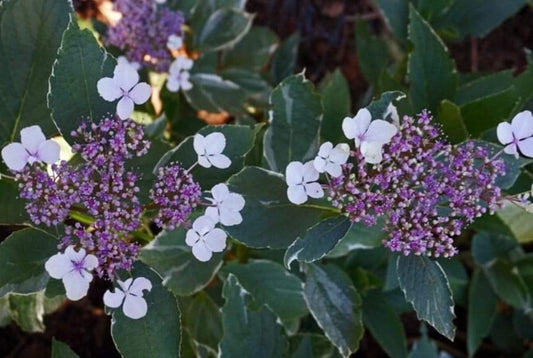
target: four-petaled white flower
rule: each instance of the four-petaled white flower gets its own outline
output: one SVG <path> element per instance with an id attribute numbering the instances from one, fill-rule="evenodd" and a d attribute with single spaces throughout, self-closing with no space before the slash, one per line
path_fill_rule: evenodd
<path id="1" fill-rule="evenodd" d="M 143 290 L 151 291 L 152 285 L 150 281 L 142 276 L 134 279 L 130 278 L 123 282 L 119 280 L 117 281 L 120 287 L 115 287 L 114 293 L 107 289 L 103 297 L 104 304 L 111 308 L 118 308 L 123 304 L 122 308 L 124 315 L 132 319 L 139 319 L 145 316 L 147 312 L 147 304 L 143 296 Z"/>
<path id="2" fill-rule="evenodd" d="M 189 81 L 190 75 L 188 71 L 193 67 L 193 61 L 183 56 L 179 56 L 174 60 L 169 69 L 169 74 L 166 86 L 168 90 L 172 92 L 176 92 L 180 90 L 186 91 L 190 90 L 193 86 L 191 82 Z"/>
<path id="3" fill-rule="evenodd" d="M 23 129 L 20 131 L 21 143 L 12 143 L 4 147 L 1 153 L 3 160 L 10 170 L 20 171 L 29 163 L 30 165 L 37 161 L 52 164 L 59 160 L 60 148 L 59 144 L 52 140 L 47 140 L 44 134 L 39 126 L 35 125 Z"/>
<path id="4" fill-rule="evenodd" d="M 519 152 L 525 156 L 529 157 L 533 157 L 533 114 L 529 111 L 524 111 L 519 113 L 515 116 L 510 124 L 507 122 L 500 123 L 497 128 L 497 135 L 498 139 L 505 147 L 504 152 L 508 154 L 513 155 L 517 158 L 519 157 Z"/>
<path id="5" fill-rule="evenodd" d="M 289 163 L 286 169 L 286 182 L 288 185 L 287 194 L 289 201 L 297 205 L 307 202 L 308 196 L 314 198 L 320 198 L 325 194 L 321 186 L 317 181 L 319 177 L 319 172 L 315 169 L 313 161 L 310 161 L 304 164 L 296 161 Z"/>
<path id="6" fill-rule="evenodd" d="M 115 67 L 113 78 L 106 77 L 101 79 L 97 82 L 97 88 L 101 97 L 107 101 L 111 102 L 120 99 L 117 105 L 117 113 L 120 118 L 124 120 L 129 118 L 134 109 L 134 104 L 143 104 L 150 98 L 151 92 L 151 88 L 149 84 L 143 82 L 139 83 L 139 76 L 136 70 L 129 64 L 122 63 Z"/>
<path id="7" fill-rule="evenodd" d="M 213 219 L 216 223 L 220 222 L 223 226 L 231 226 L 240 224 L 242 221 L 242 217 L 239 212 L 245 207 L 245 201 L 242 195 L 230 192 L 226 184 L 221 183 L 214 186 L 211 190 L 212 198 L 208 198 L 214 205 L 207 208 L 205 214 L 207 216 Z"/>
<path id="8" fill-rule="evenodd" d="M 183 39 L 179 36 L 175 34 L 173 34 L 169 36 L 167 40 L 167 47 L 171 50 L 177 50 L 182 47 L 183 43 Z"/>
<path id="9" fill-rule="evenodd" d="M 192 228 L 186 232 L 186 244 L 191 247 L 193 255 L 200 261 L 205 262 L 210 260 L 213 252 L 221 252 L 225 249 L 227 236 L 225 232 L 219 228 L 215 228 L 215 221 L 207 216 L 198 217 L 193 223 Z"/>
<path id="10" fill-rule="evenodd" d="M 142 68 L 141 67 L 140 63 L 133 61 L 130 62 L 125 56 L 119 56 L 117 59 L 117 64 L 120 65 L 129 65 L 134 69 L 137 71 L 138 71 Z"/>
<path id="11" fill-rule="evenodd" d="M 344 143 L 337 144 L 334 148 L 332 142 L 326 142 L 321 145 L 317 156 L 314 160 L 314 166 L 317 171 L 321 173 L 327 172 L 334 177 L 339 177 L 342 173 L 342 165 L 346 163 L 349 157 L 350 149 L 348 145 Z"/>
<path id="12" fill-rule="evenodd" d="M 222 153 L 226 145 L 226 138 L 222 133 L 216 132 L 210 134 L 205 137 L 200 134 L 196 134 L 194 138 L 193 144 L 195 152 L 198 154 L 198 162 L 202 167 L 209 168 L 212 166 L 222 169 L 228 168 L 231 164 L 231 160 L 227 156 Z"/>
<path id="13" fill-rule="evenodd" d="M 59 253 L 49 258 L 45 264 L 45 269 L 52 278 L 58 279 L 62 279 L 66 292 L 67 298 L 73 301 L 78 300 L 86 296 L 89 287 L 89 283 L 94 279 L 90 272 L 98 266 L 98 259 L 93 255 L 87 253 L 82 247 L 77 253 L 73 246 L 68 246 L 64 253 Z"/>

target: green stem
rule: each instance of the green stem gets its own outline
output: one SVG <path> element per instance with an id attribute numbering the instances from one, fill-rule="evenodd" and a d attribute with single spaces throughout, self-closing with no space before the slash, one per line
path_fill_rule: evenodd
<path id="1" fill-rule="evenodd" d="M 72 210 L 70 210 L 69 214 L 71 218 L 80 222 L 87 225 L 94 223 L 95 219 L 90 216 L 80 212 Z"/>

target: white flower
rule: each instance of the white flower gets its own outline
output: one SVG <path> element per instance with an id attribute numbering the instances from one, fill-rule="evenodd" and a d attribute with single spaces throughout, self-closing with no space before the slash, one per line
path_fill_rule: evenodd
<path id="1" fill-rule="evenodd" d="M 382 154 L 382 144 L 375 142 L 363 142 L 361 145 L 361 154 L 363 155 L 366 162 L 372 164 L 379 164 L 382 160 L 383 159 Z"/>
<path id="2" fill-rule="evenodd" d="M 113 78 L 106 77 L 101 79 L 97 82 L 97 88 L 101 97 L 107 101 L 111 102 L 120 99 L 117 105 L 117 113 L 120 118 L 124 120 L 129 118 L 134 109 L 134 104 L 143 104 L 150 98 L 151 92 L 151 86 L 143 82 L 139 83 L 139 76 L 136 70 L 130 64 L 120 63 L 115 68 Z"/>
<path id="3" fill-rule="evenodd" d="M 388 106 L 384 115 L 384 119 L 385 118 L 390 115 L 391 119 L 393 124 L 398 128 L 400 127 L 400 121 L 399 114 L 397 110 L 397 108 L 391 101 Z"/>
<path id="4" fill-rule="evenodd" d="M 86 251 L 82 248 L 77 252 L 74 250 L 74 246 L 68 246 L 64 254 L 59 253 L 49 258 L 45 264 L 45 269 L 52 278 L 58 279 L 62 279 L 66 292 L 67 298 L 73 301 L 79 300 L 85 296 L 89 288 L 89 284 L 94 278 L 90 272 L 98 266 L 98 261 L 96 257 L 90 254 L 86 255 Z"/>
<path id="5" fill-rule="evenodd" d="M 356 148 L 360 146 L 362 142 L 372 142 L 379 143 L 383 145 L 389 143 L 393 136 L 397 133 L 398 129 L 392 124 L 386 121 L 379 119 L 372 121 L 371 113 L 365 108 L 359 110 L 354 118 L 346 117 L 343 121 L 342 126 L 345 136 L 349 139 L 354 139 Z"/>
<path id="6" fill-rule="evenodd" d="M 201 216 L 194 221 L 191 229 L 186 232 L 186 244 L 192 247 L 193 255 L 200 261 L 205 262 L 210 260 L 213 252 L 222 252 L 226 246 L 226 233 L 222 230 L 218 228 L 215 228 L 215 221 L 207 216 Z"/>
<path id="7" fill-rule="evenodd" d="M 179 56 L 174 60 L 169 69 L 169 74 L 166 86 L 168 90 L 172 92 L 176 92 L 180 90 L 186 91 L 190 90 L 193 86 L 191 82 L 189 81 L 190 75 L 188 71 L 193 67 L 193 61 L 183 56 Z"/>
<path id="8" fill-rule="evenodd" d="M 497 135 L 499 142 L 505 146 L 504 151 L 505 153 L 513 155 L 517 158 L 519 157 L 519 152 L 528 157 L 533 157 L 533 114 L 529 111 L 524 111 L 517 114 L 513 119 L 511 123 L 505 122 L 500 123 L 497 128 Z"/>
<path id="9" fill-rule="evenodd" d="M 214 186 L 211 190 L 212 198 L 208 198 L 214 205 L 207 208 L 205 214 L 216 222 L 220 222 L 223 225 L 228 226 L 239 225 L 242 221 L 242 217 L 239 212 L 245 207 L 245 201 L 242 195 L 229 192 L 228 185 L 221 183 Z"/>
<path id="10" fill-rule="evenodd" d="M 1 153 L 3 160 L 10 170 L 20 171 L 29 163 L 30 165 L 37 161 L 52 164 L 59 160 L 60 147 L 58 143 L 52 140 L 47 140 L 39 126 L 35 125 L 23 129 L 20 131 L 21 143 L 12 143 L 4 147 Z"/>
<path id="11" fill-rule="evenodd" d="M 141 68 L 141 64 L 137 62 L 133 61 L 130 62 L 125 56 L 119 56 L 117 59 L 117 64 L 120 65 L 127 65 L 131 66 L 134 70 L 139 71 Z"/>
<path id="12" fill-rule="evenodd" d="M 130 278 L 123 282 L 119 280 L 117 281 L 120 287 L 115 287 L 114 293 L 107 289 L 103 297 L 104 304 L 111 308 L 118 308 L 123 302 L 123 311 L 124 315 L 132 319 L 138 319 L 144 317 L 147 312 L 147 304 L 143 296 L 143 290 L 151 291 L 152 285 L 150 281 L 142 276 L 134 279 Z"/>
<path id="13" fill-rule="evenodd" d="M 180 36 L 173 34 L 169 36 L 167 40 L 167 47 L 171 50 L 176 50 L 182 47 L 183 43 L 183 39 Z"/>
<path id="14" fill-rule="evenodd" d="M 313 198 L 321 198 L 324 194 L 323 190 L 320 184 L 316 182 L 319 177 L 319 172 L 314 168 L 313 160 L 303 164 L 300 162 L 290 162 L 286 169 L 286 182 L 288 185 L 287 194 L 289 201 L 298 205 L 306 202 L 309 196 Z"/>
<path id="15" fill-rule="evenodd" d="M 200 134 L 196 134 L 194 138 L 193 144 L 195 152 L 198 154 L 198 162 L 202 167 L 209 168 L 212 166 L 222 169 L 228 168 L 231 164 L 231 160 L 221 152 L 225 149 L 226 143 L 225 137 L 222 133 L 216 132 L 210 134 L 205 137 Z"/>
<path id="16" fill-rule="evenodd" d="M 346 163 L 349 157 L 350 149 L 348 145 L 344 143 L 338 144 L 334 148 L 332 142 L 326 142 L 321 145 L 317 156 L 314 160 L 314 166 L 317 171 L 321 173 L 327 172 L 334 177 L 339 177 L 342 173 L 342 165 Z"/>
<path id="17" fill-rule="evenodd" d="M 155 0 L 155 2 L 159 4 L 163 4 L 166 3 L 166 0 Z"/>

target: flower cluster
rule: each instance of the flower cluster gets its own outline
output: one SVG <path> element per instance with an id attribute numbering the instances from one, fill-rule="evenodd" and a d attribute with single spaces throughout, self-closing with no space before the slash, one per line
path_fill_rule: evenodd
<path id="1" fill-rule="evenodd" d="M 341 211 L 353 222 L 360 222 L 372 227 L 382 215 L 386 218 L 384 228 L 388 236 L 384 243 L 391 251 L 409 254 L 450 257 L 458 253 L 453 241 L 474 219 L 488 212 L 492 213 L 502 202 L 502 192 L 495 184 L 496 179 L 505 173 L 504 161 L 491 156 L 489 149 L 470 140 L 454 147 L 443 140 L 443 133 L 433 122 L 431 115 L 425 110 L 415 118 L 406 116 L 397 126 L 382 120 L 372 120 L 369 110 L 363 109 L 353 118 L 346 118 L 343 123 L 343 130 L 347 138 L 353 139 L 356 150 L 350 152 L 346 144 L 340 144 L 334 147 L 331 143 L 324 143 L 314 161 L 303 164 L 298 162 L 290 163 L 286 170 L 287 192 L 290 201 L 297 204 L 305 203 L 308 197 L 319 198 L 326 194 L 332 205 Z M 318 182 L 320 173 L 327 173 L 327 184 L 322 185 Z"/>
<path id="2" fill-rule="evenodd" d="M 185 21 L 182 12 L 170 10 L 167 6 L 157 6 L 153 0 L 115 0 L 114 9 L 123 15 L 116 25 L 109 27 L 106 38 L 106 42 L 119 48 L 124 51 L 129 61 L 140 63 L 144 66 L 152 67 L 157 71 L 163 72 L 168 70 L 172 61 L 172 55 L 170 50 L 177 48 L 182 43 L 177 39 L 183 37 L 182 27 Z"/>

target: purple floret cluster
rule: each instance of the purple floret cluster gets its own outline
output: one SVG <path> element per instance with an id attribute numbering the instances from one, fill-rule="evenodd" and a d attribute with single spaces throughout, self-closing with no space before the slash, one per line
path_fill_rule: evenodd
<path id="1" fill-rule="evenodd" d="M 130 62 L 136 62 L 160 72 L 167 72 L 173 59 L 167 45 L 168 36 L 175 35 L 183 37 L 182 27 L 185 20 L 182 12 L 170 10 L 167 6 L 157 6 L 154 0 L 115 0 L 114 9 L 123 15 L 115 26 L 110 26 L 105 39 L 108 44 L 113 45 L 124 51 L 126 56 Z"/>
<path id="2" fill-rule="evenodd" d="M 433 119 L 426 110 L 416 117 L 404 117 L 398 133 L 383 150 L 383 161 L 378 165 L 368 166 L 359 151 L 352 153 L 357 164 L 345 163 L 342 176 L 331 180 L 328 189 L 328 195 L 334 206 L 340 209 L 354 222 L 362 222 L 369 227 L 375 225 L 379 216 L 387 217 L 384 229 L 389 236 L 383 243 L 392 251 L 404 254 L 451 257 L 458 253 L 453 239 L 461 234 L 462 230 L 476 218 L 487 212 L 493 212 L 501 202 L 502 194 L 495 182 L 498 177 L 504 174 L 505 166 L 501 159 L 491 160 L 489 150 L 470 141 L 456 147 L 443 140 L 443 134 L 439 127 L 432 123 Z"/>
<path id="3" fill-rule="evenodd" d="M 191 175 L 175 163 L 159 169 L 157 181 L 150 193 L 153 203 L 144 206 L 138 197 L 139 189 L 137 183 L 140 178 L 135 172 L 128 169 L 128 160 L 136 156 L 146 155 L 151 143 L 144 139 L 143 127 L 130 120 L 123 121 L 116 117 L 106 118 L 97 124 L 84 123 L 70 135 L 77 141 L 72 147 L 73 151 L 80 158 L 72 160 L 78 165 L 62 162 L 58 165 L 53 165 L 50 176 L 43 164 L 35 163 L 16 175 L 20 191 L 21 198 L 28 200 L 26 208 L 32 222 L 49 226 L 65 223 L 65 231 L 60 244 L 60 248 L 78 244 L 97 257 L 99 262 L 97 273 L 103 277 L 112 277 L 117 269 L 130 270 L 139 252 L 139 247 L 134 237 L 133 233 L 143 229 L 143 212 L 148 208 L 158 209 L 154 222 L 161 227 L 172 230 L 185 223 L 200 200 L 201 190 Z"/>

